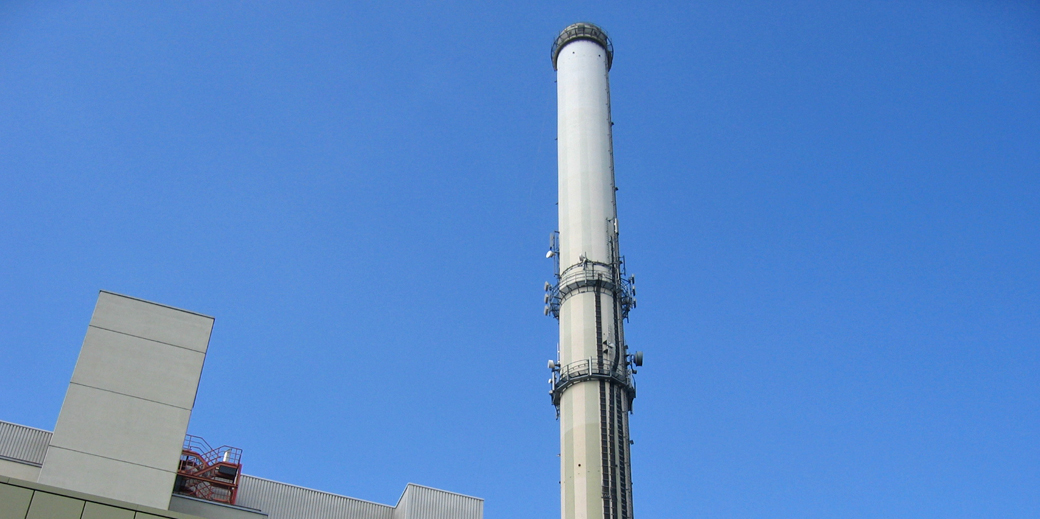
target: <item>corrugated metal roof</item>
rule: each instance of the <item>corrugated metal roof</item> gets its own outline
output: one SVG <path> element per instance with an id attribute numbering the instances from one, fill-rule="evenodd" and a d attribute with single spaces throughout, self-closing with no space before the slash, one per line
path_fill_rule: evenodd
<path id="1" fill-rule="evenodd" d="M 42 466 L 52 434 L 51 432 L 8 422 L 0 421 L 0 457 L 40 466 Z"/>
<path id="2" fill-rule="evenodd" d="M 394 519 L 394 508 L 390 506 L 287 484 L 242 474 L 236 505 L 258 509 L 268 514 L 270 519 Z"/>

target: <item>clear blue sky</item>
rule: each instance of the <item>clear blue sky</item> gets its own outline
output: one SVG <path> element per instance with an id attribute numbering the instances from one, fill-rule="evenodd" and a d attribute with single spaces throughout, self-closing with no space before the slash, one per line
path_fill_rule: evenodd
<path id="1" fill-rule="evenodd" d="M 602 24 L 617 50 L 611 79 L 622 252 L 639 281 L 639 304 L 627 329 L 630 347 L 647 352 L 632 419 L 635 510 L 639 518 L 1040 517 L 1040 5 L 1025 1 L 613 3 L 528 2 L 520 3 L 82 2 L 6 1 L 0 12 L 0 419 L 52 429 L 100 288 L 212 315 L 217 319 L 189 432 L 243 448 L 246 473 L 391 504 L 409 481 L 486 498 L 488 519 L 558 516 L 558 427 L 548 396 L 546 361 L 555 354 L 557 322 L 542 315 L 542 286 L 553 270 L 544 253 L 556 220 L 555 83 L 548 50 L 559 29 L 580 19 Z"/>

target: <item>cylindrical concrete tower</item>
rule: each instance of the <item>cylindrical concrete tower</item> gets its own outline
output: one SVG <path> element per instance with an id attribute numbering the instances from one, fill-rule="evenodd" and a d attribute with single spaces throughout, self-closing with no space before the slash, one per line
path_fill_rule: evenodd
<path id="1" fill-rule="evenodd" d="M 629 519 L 633 517 L 628 420 L 635 389 L 632 375 L 642 360 L 642 354 L 628 355 L 622 324 L 635 304 L 634 279 L 626 276 L 623 256 L 619 255 L 608 73 L 612 62 L 613 47 L 605 32 L 594 24 L 576 23 L 561 31 L 552 48 L 552 61 L 557 73 L 558 111 L 558 183 L 559 229 L 551 238 L 549 256 L 555 258 L 556 283 L 546 283 L 546 312 L 560 319 L 559 360 L 550 361 L 552 400 L 557 409 L 561 430 L 561 494 L 563 519 Z"/>

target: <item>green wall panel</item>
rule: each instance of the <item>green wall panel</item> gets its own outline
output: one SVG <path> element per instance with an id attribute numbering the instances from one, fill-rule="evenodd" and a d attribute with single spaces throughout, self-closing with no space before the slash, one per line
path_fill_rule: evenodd
<path id="1" fill-rule="evenodd" d="M 32 490 L 0 483 L 0 519 L 25 519 L 33 494 Z"/>
<path id="2" fill-rule="evenodd" d="M 84 506 L 84 501 L 80 500 L 48 493 L 37 491 L 34 495 L 26 519 L 81 519 Z"/>
<path id="3" fill-rule="evenodd" d="M 134 519 L 135 511 L 100 504 L 91 502 L 87 502 L 83 512 L 82 519 Z"/>

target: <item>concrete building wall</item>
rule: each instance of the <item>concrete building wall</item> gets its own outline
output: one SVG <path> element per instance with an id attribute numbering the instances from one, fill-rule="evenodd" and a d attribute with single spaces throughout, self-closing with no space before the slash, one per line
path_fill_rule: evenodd
<path id="1" fill-rule="evenodd" d="M 108 292 L 101 292 L 92 318 L 38 479 L 40 483 L 162 509 L 168 508 L 180 454 L 194 402 L 214 318 Z"/>
<path id="2" fill-rule="evenodd" d="M 0 476 L 6 477 L 10 477 L 22 480 L 31 481 L 37 481 L 40 471 L 40 466 L 28 464 L 21 462 L 0 459 Z"/>

